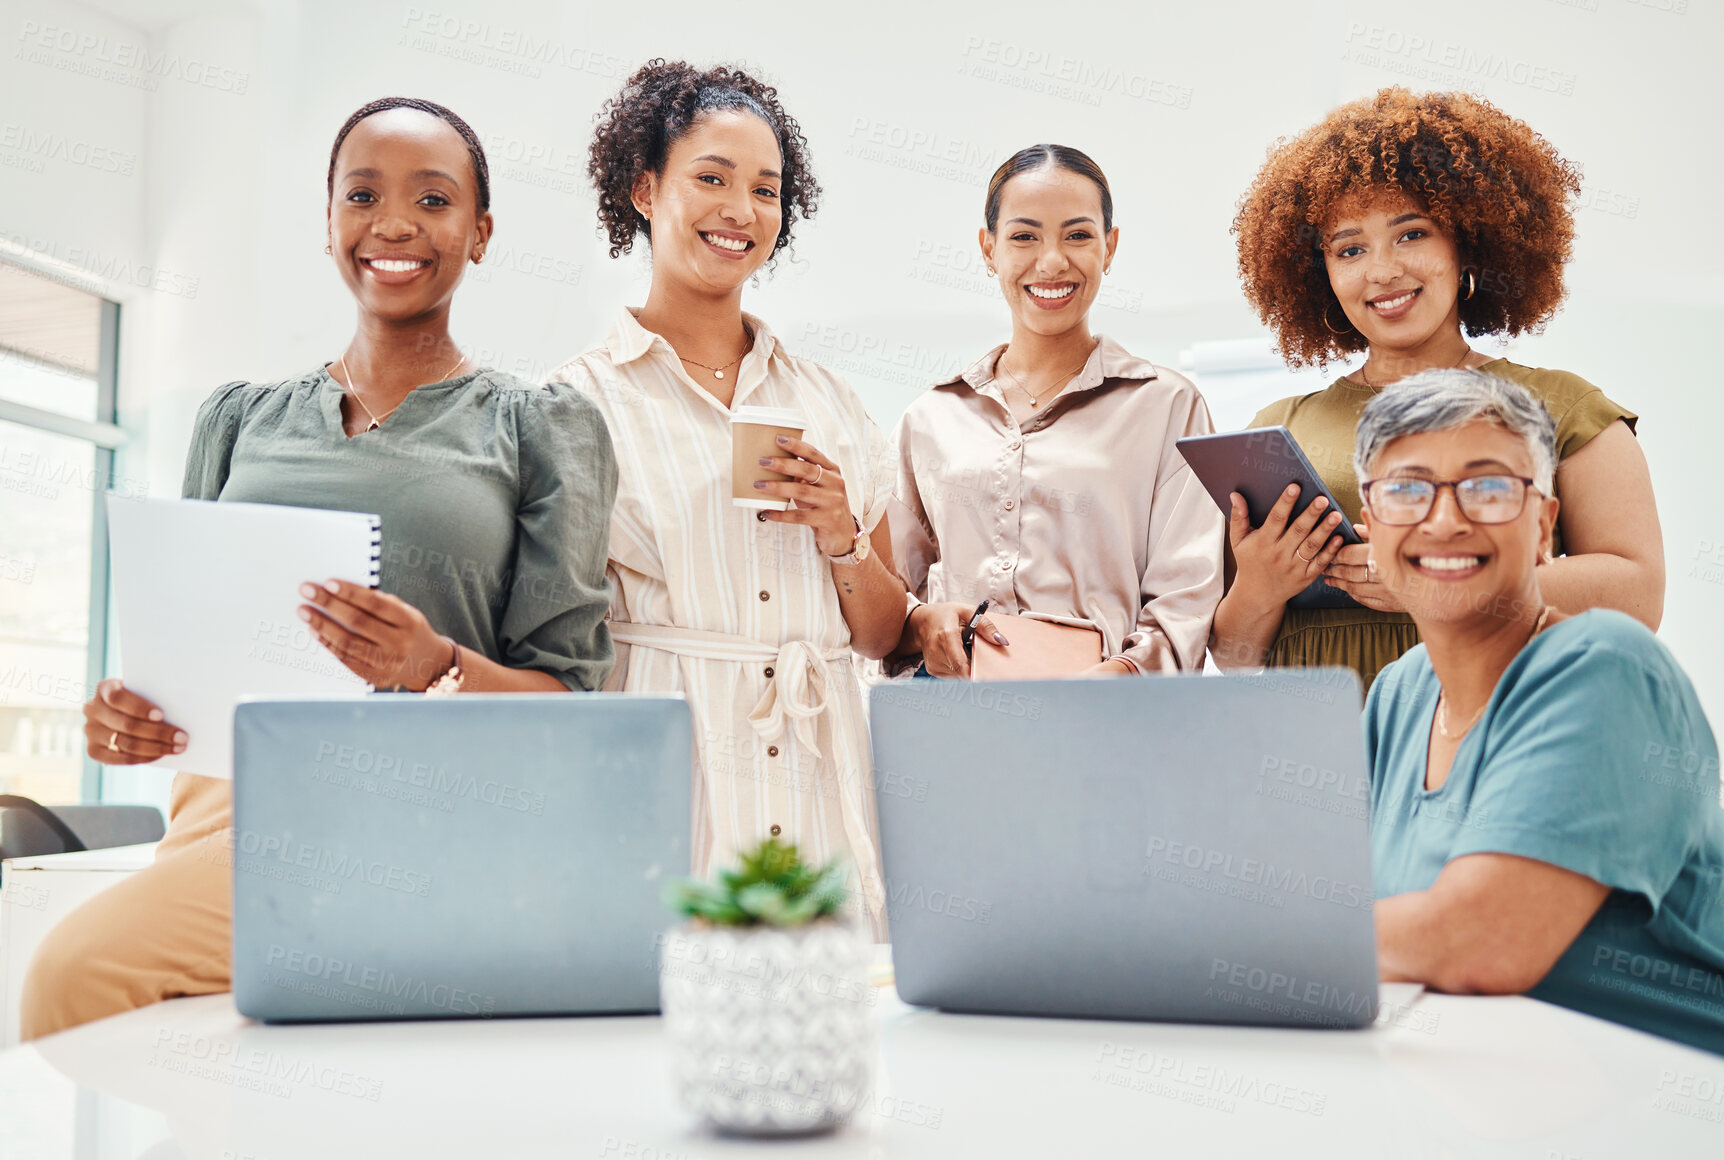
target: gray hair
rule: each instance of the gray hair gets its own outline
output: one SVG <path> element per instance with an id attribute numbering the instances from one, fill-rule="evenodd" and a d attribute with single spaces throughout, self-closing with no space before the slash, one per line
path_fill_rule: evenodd
<path id="1" fill-rule="evenodd" d="M 1544 405 L 1523 387 L 1497 376 L 1472 369 L 1431 369 L 1408 377 L 1384 389 L 1365 408 L 1358 427 L 1353 465 L 1361 485 L 1368 479 L 1371 466 L 1388 445 L 1401 437 L 1454 429 L 1478 418 L 1492 421 L 1525 439 L 1532 458 L 1535 484 L 1546 496 L 1551 495 L 1556 456 L 1554 423 Z"/>

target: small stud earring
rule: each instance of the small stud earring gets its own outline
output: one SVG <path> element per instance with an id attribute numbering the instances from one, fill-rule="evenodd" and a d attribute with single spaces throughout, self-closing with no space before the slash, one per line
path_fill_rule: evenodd
<path id="1" fill-rule="evenodd" d="M 483 263 L 484 258 L 484 253 L 479 251 L 473 258 L 473 262 L 475 265 Z"/>
<path id="2" fill-rule="evenodd" d="M 332 254 L 332 245 L 327 243 L 324 249 L 324 254 Z"/>
<path id="3" fill-rule="evenodd" d="M 1551 550 L 1547 548 L 1542 551 L 1540 560 L 1541 564 L 1549 565 L 1555 561 Z"/>
<path id="4" fill-rule="evenodd" d="M 991 266 L 986 267 L 986 276 L 989 278 L 996 278 L 996 270 Z"/>

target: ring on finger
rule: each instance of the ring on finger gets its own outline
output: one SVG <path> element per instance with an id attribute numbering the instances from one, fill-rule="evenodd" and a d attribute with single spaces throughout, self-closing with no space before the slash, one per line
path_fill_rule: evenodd
<path id="1" fill-rule="evenodd" d="M 106 746 L 110 751 L 119 752 L 117 742 L 119 737 L 117 730 L 112 732 L 109 740 Z"/>
<path id="2" fill-rule="evenodd" d="M 1298 553 L 1296 547 L 1293 551 L 1295 555 L 1304 562 L 1308 564 L 1312 563 L 1315 557 L 1315 553 L 1312 558 L 1307 558 Z"/>
<path id="3" fill-rule="evenodd" d="M 811 485 L 818 486 L 824 473 L 824 469 L 823 465 L 817 465 L 817 474 L 811 482 Z"/>

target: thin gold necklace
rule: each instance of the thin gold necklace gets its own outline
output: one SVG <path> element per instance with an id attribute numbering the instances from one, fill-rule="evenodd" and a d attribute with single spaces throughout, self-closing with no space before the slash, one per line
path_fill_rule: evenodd
<path id="1" fill-rule="evenodd" d="M 1360 384 L 1374 391 L 1378 391 L 1391 383 L 1374 383 L 1364 375 L 1364 367 L 1362 366 L 1350 376 Z M 1458 362 L 1445 369 L 1459 369 L 1473 353 L 1469 345 Z"/>
<path id="2" fill-rule="evenodd" d="M 1457 733 L 1450 733 L 1448 726 L 1445 695 L 1440 694 L 1435 721 L 1439 734 L 1449 741 L 1460 741 L 1479 720 L 1489 704 L 1489 698 Z M 1550 605 L 1544 605 L 1534 623 L 1532 631 L 1528 638 L 1527 644 L 1542 631 L 1552 610 Z"/>
<path id="3" fill-rule="evenodd" d="M 404 403 L 411 390 L 393 407 L 381 417 L 375 415 L 365 403 L 347 366 L 344 353 L 340 357 L 340 364 L 347 382 L 347 390 L 371 421 L 365 429 L 366 433 L 379 429 L 382 422 Z M 461 353 L 454 364 L 438 379 L 431 381 L 436 382 L 446 381 L 450 376 L 467 358 Z"/>
<path id="4" fill-rule="evenodd" d="M 678 355 L 680 361 L 711 371 L 715 379 L 723 380 L 724 376 L 724 371 L 740 362 L 752 348 L 753 334 L 745 330 L 746 337 L 744 349 L 736 358 L 718 368 Z"/>
<path id="5" fill-rule="evenodd" d="M 1039 406 L 1037 397 L 1030 392 L 1017 377 L 1003 365 L 1004 351 L 996 364 L 996 369 L 1007 377 L 1029 400 L 1032 407 Z M 1053 385 L 1053 393 L 1057 393 L 1063 385 L 1082 371 L 1088 362 L 1087 356 L 1084 364 L 1080 364 L 1078 368 L 1056 380 Z"/>

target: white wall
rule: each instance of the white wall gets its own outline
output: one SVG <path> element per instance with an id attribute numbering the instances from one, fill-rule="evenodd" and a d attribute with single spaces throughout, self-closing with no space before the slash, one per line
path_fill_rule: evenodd
<path id="1" fill-rule="evenodd" d="M 1716 252 L 1707 215 L 1724 167 L 1714 147 L 1718 107 L 1711 52 L 1724 35 L 1719 7 L 1696 0 L 1467 0 L 1416 11 L 1361 0 L 1209 5 L 1111 2 L 1063 6 L 968 3 L 726 9 L 684 0 L 598 6 L 524 0 L 355 5 L 327 0 L 249 8 L 189 0 L 111 0 L 144 27 L 127 35 L 204 69 L 159 65 L 153 94 L 7 57 L 0 84 L 4 108 L 130 144 L 143 160 L 133 181 L 64 167 L 45 177 L 0 167 L 0 232 L 97 245 L 171 272 L 168 289 L 148 291 L 127 320 L 127 416 L 144 440 L 132 462 L 164 493 L 175 489 L 192 410 L 221 381 L 286 375 L 333 356 L 351 329 L 351 305 L 322 251 L 327 146 L 343 118 L 362 101 L 384 94 L 422 95 L 451 105 L 474 125 L 490 147 L 498 231 L 486 268 L 462 290 L 456 336 L 495 365 L 538 376 L 600 336 L 617 304 L 643 297 L 645 260 L 609 261 L 599 240 L 583 172 L 585 143 L 599 105 L 633 66 L 652 55 L 750 62 L 772 77 L 806 130 L 826 193 L 822 215 L 801 227 L 796 252 L 748 303 L 797 348 L 847 371 L 885 426 L 934 375 L 963 365 L 1007 333 L 1007 315 L 973 261 L 983 182 L 996 163 L 1021 145 L 1051 139 L 1085 148 L 1110 172 L 1123 239 L 1098 327 L 1166 364 L 1193 342 L 1251 337 L 1259 328 L 1238 292 L 1229 226 L 1235 202 L 1275 137 L 1300 130 L 1333 105 L 1390 83 L 1477 89 L 1545 134 L 1587 174 L 1570 303 L 1543 335 L 1515 344 L 1512 358 L 1581 373 L 1642 416 L 1641 435 L 1658 491 L 1671 576 L 1663 637 L 1691 672 L 1715 721 L 1724 722 L 1724 557 L 1718 453 L 1724 415 L 1709 356 L 1724 315 L 1724 278 L 1699 255 Z M 6 2 L 0 38 L 29 20 L 111 35 L 118 26 L 82 7 Z"/>

